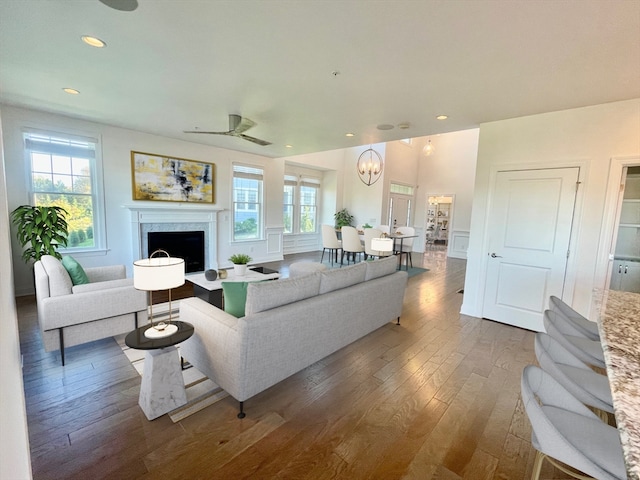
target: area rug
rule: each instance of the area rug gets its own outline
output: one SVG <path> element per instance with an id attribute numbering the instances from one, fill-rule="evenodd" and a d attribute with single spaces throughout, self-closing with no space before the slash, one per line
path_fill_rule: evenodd
<path id="1" fill-rule="evenodd" d="M 420 267 L 411 267 L 407 270 L 405 270 L 406 266 L 401 269 L 408 272 L 408 277 L 410 278 L 423 273 L 429 271 L 429 269 Z M 339 262 L 334 262 L 332 266 L 331 263 L 332 262 L 324 260 L 326 261 L 321 262 L 329 268 L 340 268 L 341 266 Z M 346 262 L 343 266 L 347 266 Z"/>
<path id="2" fill-rule="evenodd" d="M 182 372 L 184 380 L 187 399 L 187 403 L 183 406 L 168 413 L 172 421 L 176 423 L 189 416 L 227 397 L 228 394 L 212 381 L 194 367 L 187 363 L 185 368 Z M 114 337 L 125 354 L 141 377 L 143 373 L 144 365 L 145 351 L 141 350 L 132 349 L 127 346 L 124 341 L 126 334 Z M 154 305 L 153 310 L 154 319 L 159 320 L 168 318 L 168 304 Z M 172 302 L 172 319 L 176 320 L 179 319 L 179 300 Z M 181 347 L 178 345 L 178 352 Z"/>

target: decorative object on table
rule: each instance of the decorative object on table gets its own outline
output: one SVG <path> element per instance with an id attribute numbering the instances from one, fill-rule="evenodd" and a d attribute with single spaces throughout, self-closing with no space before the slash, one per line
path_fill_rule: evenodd
<path id="1" fill-rule="evenodd" d="M 218 276 L 222 281 L 222 279 L 226 279 L 228 276 L 228 272 L 226 271 L 228 270 L 222 269 L 218 271 Z"/>
<path id="2" fill-rule="evenodd" d="M 31 259 L 38 261 L 44 255 L 50 255 L 62 260 L 61 254 L 57 251 L 59 247 L 66 247 L 68 235 L 68 226 L 65 218 L 67 211 L 61 207 L 55 206 L 39 206 L 23 205 L 18 207 L 11 213 L 12 223 L 17 226 L 17 238 L 22 247 L 29 245 L 22 253 L 23 260 L 27 262 Z"/>
<path id="3" fill-rule="evenodd" d="M 352 226 L 353 219 L 354 217 L 350 214 L 346 208 L 342 209 L 334 214 L 335 224 L 335 229 L 339 229 L 343 226 Z"/>
<path id="4" fill-rule="evenodd" d="M 185 264 L 184 259 L 172 257 L 164 250 L 157 250 L 152 253 L 148 259 L 142 259 L 134 262 L 133 267 L 134 287 L 139 290 L 149 291 L 149 303 L 150 309 L 149 316 L 150 328 L 145 331 L 145 335 L 149 338 L 160 338 L 171 335 L 177 331 L 177 327 L 171 323 L 172 318 L 171 297 L 171 289 L 185 284 Z M 152 291 L 168 290 L 169 304 L 169 318 L 167 322 L 163 321 L 159 321 L 155 326 L 153 323 L 153 310 Z M 161 254 L 167 255 L 165 257 L 157 256 Z"/>
<path id="5" fill-rule="evenodd" d="M 370 147 L 370 148 L 362 152 L 359 157 L 357 163 L 357 169 L 360 180 L 367 186 L 373 185 L 381 177 L 383 169 L 383 161 L 381 155 L 376 151 Z"/>
<path id="6" fill-rule="evenodd" d="M 234 265 L 234 272 L 236 276 L 242 276 L 246 275 L 247 265 L 252 259 L 249 255 L 241 253 L 237 253 L 239 254 L 234 254 L 229 257 L 229 261 L 231 261 Z"/>
<path id="7" fill-rule="evenodd" d="M 210 269 L 205 271 L 205 278 L 209 281 L 214 281 L 217 279 L 218 275 L 217 271 L 215 270 Z"/>
<path id="8" fill-rule="evenodd" d="M 133 200 L 145 200 L 202 203 L 214 203 L 214 164 L 179 158 L 141 152 L 131 151 L 133 194 Z"/>

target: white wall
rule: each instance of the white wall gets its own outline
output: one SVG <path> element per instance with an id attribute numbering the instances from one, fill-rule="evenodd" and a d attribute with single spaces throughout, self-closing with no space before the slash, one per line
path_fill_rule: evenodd
<path id="1" fill-rule="evenodd" d="M 0 256 L 0 320 L 2 324 L 2 335 L 0 335 L 0 403 L 0 479 L 32 479 L 31 473 L 30 456 L 23 386 L 20 348 L 13 280 L 13 270 L 10 256 L 5 254 Z M 2 129 L 0 121 L 0 251 L 7 253 L 11 247 L 6 189 L 5 168 Z"/>
<path id="2" fill-rule="evenodd" d="M 611 159 L 615 157 L 636 156 L 640 154 L 640 99 L 625 101 L 488 123 L 481 125 L 475 185 L 464 299 L 462 313 L 481 317 L 486 259 L 486 220 L 491 171 L 500 168 L 545 168 L 572 165 L 581 165 L 581 184 L 579 192 L 574 231 L 566 282 L 569 291 L 564 298 L 583 314 L 590 315 L 592 288 L 605 286 L 606 278 L 596 278 L 598 247 L 604 218 L 616 213 L 604 209 Z"/>
<path id="3" fill-rule="evenodd" d="M 229 208 L 231 203 L 232 162 L 236 161 L 263 166 L 265 170 L 265 227 L 277 230 L 282 228 L 282 202 L 284 163 L 283 159 L 273 159 L 109 126 L 42 112 L 3 106 L 2 115 L 5 142 L 8 207 L 10 211 L 18 206 L 29 202 L 21 129 L 26 126 L 56 131 L 68 131 L 101 138 L 106 212 L 107 245 L 108 251 L 104 254 L 78 254 L 81 263 L 86 266 L 118 264 L 131 265 L 133 261 L 131 239 L 130 212 L 122 206 L 133 203 L 132 197 L 130 152 L 133 150 L 215 163 L 215 193 L 214 206 L 226 209 L 218 214 L 218 261 L 221 266 L 229 266 L 228 257 L 233 252 L 250 250 L 255 263 L 282 259 L 282 251 L 276 253 L 268 252 L 266 241 L 259 241 L 248 244 L 231 244 L 231 221 Z M 13 263 L 15 274 L 15 288 L 18 295 L 33 293 L 32 270 L 20 259 L 21 249 L 12 230 Z M 165 202 L 137 202 L 136 204 L 149 203 L 161 207 Z"/>

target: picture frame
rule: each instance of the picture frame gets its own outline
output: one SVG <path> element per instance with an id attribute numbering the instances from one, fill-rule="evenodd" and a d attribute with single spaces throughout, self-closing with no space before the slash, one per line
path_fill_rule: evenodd
<path id="1" fill-rule="evenodd" d="M 188 203 L 214 203 L 215 164 L 211 163 L 157 154 L 134 151 L 131 151 L 132 185 L 132 196 L 134 200 L 162 201 Z"/>

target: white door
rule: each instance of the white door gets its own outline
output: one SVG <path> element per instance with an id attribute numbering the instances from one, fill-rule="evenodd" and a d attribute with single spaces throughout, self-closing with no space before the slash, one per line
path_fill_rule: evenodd
<path id="1" fill-rule="evenodd" d="M 390 195 L 389 221 L 392 232 L 395 227 L 405 226 L 409 226 L 409 219 L 411 211 L 411 198 L 410 196 L 395 194 Z"/>
<path id="2" fill-rule="evenodd" d="M 497 172 L 488 226 L 488 254 L 483 310 L 483 317 L 535 331 L 544 331 L 542 317 L 550 295 L 562 297 L 579 172 L 577 168 L 567 168 Z"/>

